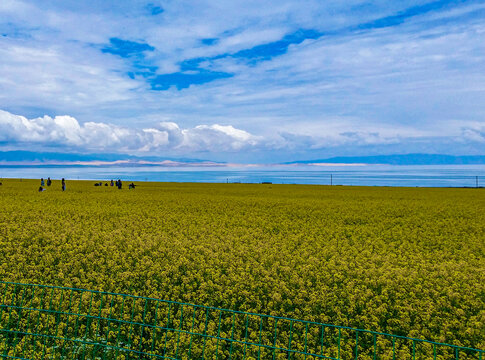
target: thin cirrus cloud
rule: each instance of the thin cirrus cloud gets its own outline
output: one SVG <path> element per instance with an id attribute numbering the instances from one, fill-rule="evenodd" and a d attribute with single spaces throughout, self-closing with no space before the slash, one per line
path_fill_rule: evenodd
<path id="1" fill-rule="evenodd" d="M 153 90 L 167 90 L 172 85 L 180 89 L 188 88 L 191 84 L 198 85 L 219 79 L 230 78 L 236 74 L 229 72 L 211 71 L 201 65 L 227 58 L 241 59 L 250 65 L 263 61 L 267 61 L 287 53 L 290 46 L 297 45 L 307 40 L 314 40 L 327 37 L 343 36 L 361 31 L 388 28 L 402 24 L 409 19 L 448 8 L 452 5 L 449 0 L 438 0 L 408 8 L 391 15 L 352 25 L 325 31 L 300 28 L 288 34 L 277 40 L 234 51 L 229 48 L 225 52 L 212 56 L 190 58 L 179 63 L 180 71 L 156 76 L 157 68 L 153 67 L 153 76 L 147 76 Z M 153 47 L 144 43 L 138 43 L 115 38 L 110 40 L 112 47 L 105 47 L 103 51 L 122 56 L 129 57 L 135 54 L 142 56 L 145 51 L 154 51 Z M 218 39 L 201 39 L 202 44 L 209 46 L 217 43 Z"/>

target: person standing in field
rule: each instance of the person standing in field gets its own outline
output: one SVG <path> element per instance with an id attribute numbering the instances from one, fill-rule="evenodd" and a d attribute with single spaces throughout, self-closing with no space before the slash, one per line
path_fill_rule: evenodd
<path id="1" fill-rule="evenodd" d="M 62 191 L 65 191 L 66 187 L 65 180 L 63 177 L 61 183 L 62 187 Z"/>
<path id="2" fill-rule="evenodd" d="M 48 187 L 50 186 L 52 182 L 49 176 L 46 183 Z"/>
<path id="3" fill-rule="evenodd" d="M 44 180 L 45 179 L 41 178 L 41 187 L 44 187 L 45 185 Z"/>

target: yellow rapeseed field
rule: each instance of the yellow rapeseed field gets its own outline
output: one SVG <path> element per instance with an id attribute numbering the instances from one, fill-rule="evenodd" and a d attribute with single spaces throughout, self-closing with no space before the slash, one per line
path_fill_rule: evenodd
<path id="1" fill-rule="evenodd" d="M 67 181 L 67 189 L 63 193 L 58 179 L 43 193 L 37 191 L 41 181 L 5 179 L 0 187 L 0 280 L 27 283 L 56 285 L 116 292 L 295 318 L 380 331 L 483 349 L 485 345 L 485 191 L 481 189 L 445 189 L 344 187 L 289 185 L 138 183 L 136 189 L 93 186 L 94 181 Z"/>

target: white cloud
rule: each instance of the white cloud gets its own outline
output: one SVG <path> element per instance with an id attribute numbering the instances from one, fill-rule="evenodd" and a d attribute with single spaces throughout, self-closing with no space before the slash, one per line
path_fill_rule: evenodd
<path id="1" fill-rule="evenodd" d="M 99 51 L 91 47 L 77 44 L 53 44 L 31 43 L 26 40 L 0 39 L 0 105 L 7 104 L 12 107 L 24 107 L 32 106 L 53 109 L 57 112 L 73 113 L 78 109 L 89 112 L 93 109 L 116 103 L 120 104 L 132 100 L 137 89 L 146 86 L 143 82 L 131 79 L 123 74 L 126 70 L 125 65 L 117 59 L 104 57 Z"/>
<path id="2" fill-rule="evenodd" d="M 284 132 L 280 132 L 278 140 L 272 145 L 281 149 L 287 149 L 300 150 L 305 148 L 308 150 L 313 150 L 333 148 L 346 146 L 350 146 L 354 148 L 361 146 L 374 145 L 382 145 L 395 144 L 399 143 L 402 138 L 393 136 L 386 136 L 377 132 L 372 132 L 352 131 L 354 132 L 328 133 L 322 133 L 311 135 L 307 134 Z"/>
<path id="3" fill-rule="evenodd" d="M 465 142 L 473 142 L 478 143 L 485 144 L 485 125 L 484 127 L 474 128 L 468 127 L 462 128 L 462 140 Z"/>
<path id="4" fill-rule="evenodd" d="M 43 146 L 63 146 L 83 150 L 110 150 L 114 152 L 124 151 L 141 152 L 169 150 L 179 150 L 203 152 L 236 151 L 257 146 L 261 139 L 243 130 L 237 129 L 232 126 L 214 124 L 210 125 L 199 125 L 193 128 L 182 129 L 174 122 L 162 122 L 152 128 L 140 129 L 135 129 L 97 122 L 88 122 L 81 124 L 74 118 L 70 116 L 43 117 L 31 119 L 0 110 L 0 142 L 27 144 L 33 144 Z"/>
<path id="5" fill-rule="evenodd" d="M 247 148 L 256 147 L 259 143 L 261 139 L 243 130 L 237 129 L 232 126 L 224 126 L 215 124 L 213 125 L 200 125 L 195 127 L 195 128 L 183 130 L 184 139 L 183 146 L 191 148 L 197 151 L 208 151 L 215 152 L 228 150 L 237 151 Z"/>

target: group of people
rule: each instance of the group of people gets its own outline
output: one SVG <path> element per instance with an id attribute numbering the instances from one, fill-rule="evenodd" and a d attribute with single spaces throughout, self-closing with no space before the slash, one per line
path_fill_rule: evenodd
<path id="1" fill-rule="evenodd" d="M 46 191 L 46 186 L 49 187 L 52 185 L 52 181 L 49 176 L 46 181 L 42 177 L 40 180 L 40 186 L 38 190 L 40 192 Z M 122 182 L 119 178 L 117 181 L 110 180 L 110 186 L 115 186 L 115 184 L 117 188 L 121 190 L 122 188 Z M 66 190 L 66 182 L 64 178 L 62 178 L 61 183 L 62 192 Z M 130 189 L 135 189 L 136 185 L 132 182 L 128 187 Z M 103 186 L 103 182 L 98 182 L 93 185 L 96 186 Z M 104 186 L 108 186 L 108 183 L 105 183 Z"/>
<path id="2" fill-rule="evenodd" d="M 110 182 L 110 186 L 115 186 L 119 189 L 121 190 L 123 185 L 121 180 L 119 179 L 115 181 L 111 180 Z M 129 189 L 135 189 L 135 185 L 136 186 L 132 181 L 132 183 L 128 185 Z M 96 186 L 103 186 L 103 182 L 97 182 L 93 185 Z M 104 186 L 108 186 L 108 183 L 105 183 Z"/>
<path id="3" fill-rule="evenodd" d="M 119 178 L 116 182 L 116 187 L 117 185 L 118 189 L 122 189 L 122 182 Z M 128 188 L 131 189 L 135 189 L 135 185 L 132 181 L 132 183 L 128 185 Z M 113 184 L 113 180 L 111 180 L 111 184 Z"/>
<path id="4" fill-rule="evenodd" d="M 40 192 L 42 192 L 46 190 L 45 186 L 49 187 L 52 185 L 52 181 L 49 176 L 45 182 L 43 177 L 41 180 L 40 186 L 38 190 Z M 61 183 L 62 192 L 66 190 L 66 183 L 64 178 L 62 178 Z"/>
<path id="5" fill-rule="evenodd" d="M 115 183 L 112 179 L 110 182 L 110 186 L 112 187 L 116 184 L 116 185 L 120 190 L 121 188 L 121 180 L 117 180 L 116 183 Z M 103 182 L 101 181 L 99 182 L 97 182 L 93 185 L 96 186 L 103 186 Z M 108 186 L 108 183 L 104 183 L 104 186 Z"/>

